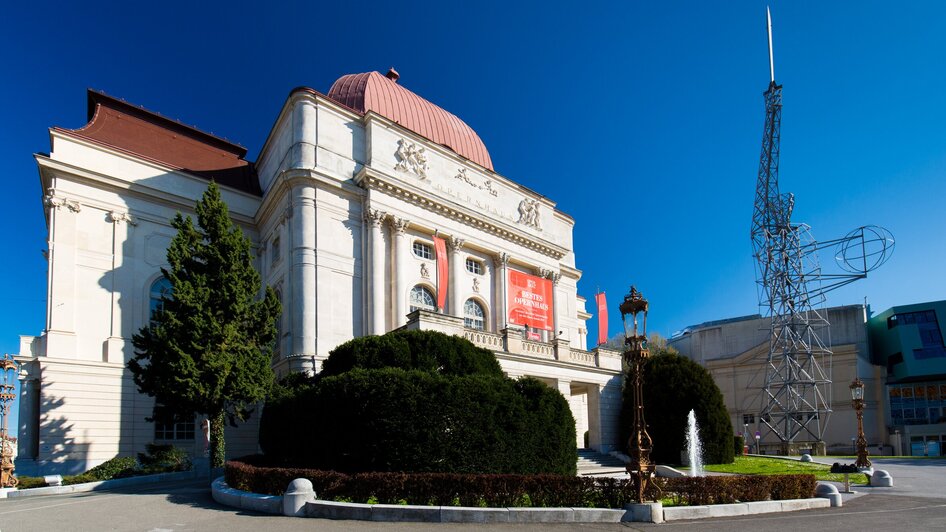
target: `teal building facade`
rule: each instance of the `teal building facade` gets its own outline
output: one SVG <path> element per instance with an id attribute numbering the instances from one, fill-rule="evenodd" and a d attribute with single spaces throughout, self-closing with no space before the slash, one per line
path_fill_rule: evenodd
<path id="1" fill-rule="evenodd" d="M 903 454 L 918 456 L 946 456 L 946 347 L 943 340 L 943 333 L 946 328 L 946 300 L 893 307 L 870 318 L 868 324 L 872 362 L 886 369 L 887 424 L 898 443 Z"/>

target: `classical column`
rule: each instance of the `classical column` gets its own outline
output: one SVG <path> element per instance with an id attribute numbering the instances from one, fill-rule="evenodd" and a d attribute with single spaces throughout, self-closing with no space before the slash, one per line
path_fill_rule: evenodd
<path id="1" fill-rule="evenodd" d="M 602 447 L 603 442 L 602 431 L 602 386 L 596 383 L 591 383 L 587 385 L 587 406 L 589 441 L 589 447 L 600 452 L 606 451 Z"/>
<path id="2" fill-rule="evenodd" d="M 511 256 L 505 252 L 501 252 L 493 258 L 494 273 L 493 278 L 494 290 L 496 301 L 494 307 L 496 310 L 496 330 L 499 331 L 507 327 L 508 311 L 507 307 L 508 279 L 508 263 Z"/>
<path id="3" fill-rule="evenodd" d="M 110 295 L 111 299 L 110 318 L 110 330 L 109 337 L 106 341 L 103 361 L 108 362 L 124 363 L 124 355 L 123 350 L 125 342 L 122 327 L 122 315 L 119 300 L 120 294 L 124 292 L 124 287 L 117 278 L 122 270 L 124 255 L 122 247 L 128 239 L 129 227 L 138 225 L 127 212 L 113 211 L 108 215 L 113 227 L 112 258 L 112 266 L 110 274 Z"/>
<path id="4" fill-rule="evenodd" d="M 385 333 L 385 300 L 384 267 L 385 263 L 384 246 L 381 224 L 385 216 L 384 212 L 369 208 L 366 212 L 365 219 L 370 227 L 370 276 L 365 276 L 370 279 L 369 295 L 367 299 L 371 301 L 370 325 L 371 334 L 379 335 Z"/>
<path id="5" fill-rule="evenodd" d="M 405 233 L 410 224 L 408 220 L 392 216 L 390 220 L 394 242 L 393 248 L 394 256 L 394 273 L 393 277 L 395 281 L 393 284 L 394 294 L 393 300 L 395 303 L 394 307 L 393 328 L 401 327 L 406 324 L 406 317 L 409 308 L 408 301 L 408 271 L 409 249 L 410 243 Z"/>
<path id="6" fill-rule="evenodd" d="M 78 214 L 81 210 L 81 204 L 77 201 L 66 198 L 59 194 L 51 187 L 44 201 L 49 208 L 48 277 L 46 352 L 62 358 L 74 358 L 78 357 L 75 333 L 76 310 L 76 271 L 77 257 L 76 242 L 78 230 Z"/>
<path id="7" fill-rule="evenodd" d="M 463 318 L 463 308 L 464 302 L 461 295 L 461 285 L 462 273 L 465 267 L 461 252 L 465 240 L 452 236 L 447 242 L 447 246 L 449 251 L 450 273 L 448 294 L 450 314 L 459 317 Z M 445 288 L 438 286 L 438 290 Z"/>
<path id="8" fill-rule="evenodd" d="M 316 353 L 317 318 L 316 305 L 316 237 L 315 188 L 308 184 L 294 184 L 291 190 L 292 225 L 290 235 L 291 244 L 290 273 L 292 299 L 291 306 L 292 342 L 290 357 L 297 359 L 296 363 L 290 362 L 292 369 L 314 370 L 310 366 Z"/>

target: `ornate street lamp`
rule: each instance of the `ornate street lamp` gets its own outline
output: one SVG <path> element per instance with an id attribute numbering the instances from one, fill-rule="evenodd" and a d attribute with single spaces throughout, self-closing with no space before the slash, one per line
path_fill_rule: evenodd
<path id="1" fill-rule="evenodd" d="M 633 423 L 628 444 L 630 459 L 627 465 L 627 470 L 634 484 L 637 497 L 636 501 L 640 503 L 644 502 L 644 495 L 648 483 L 655 473 L 655 465 L 649 460 L 652 447 L 652 440 L 647 431 L 644 413 L 643 394 L 643 367 L 649 356 L 646 331 L 646 321 L 648 309 L 648 301 L 632 286 L 629 293 L 619 306 L 625 331 L 625 349 L 623 354 L 624 360 L 630 371 L 630 380 L 628 384 L 632 390 Z M 638 329 L 638 313 L 644 313 L 640 331 Z"/>
<path id="2" fill-rule="evenodd" d="M 856 458 L 855 466 L 862 469 L 870 468 L 872 464 L 868 458 L 867 441 L 863 430 L 864 384 L 857 376 L 850 386 L 853 406 L 856 412 L 858 425 L 857 430 L 857 437 L 855 446 L 857 459 Z"/>
<path id="3" fill-rule="evenodd" d="M 11 355 L 5 354 L 0 358 L 0 488 L 15 488 L 19 481 L 14 475 L 14 459 L 13 444 L 9 437 L 8 424 L 9 412 L 15 397 L 15 386 L 19 364 L 15 361 Z"/>

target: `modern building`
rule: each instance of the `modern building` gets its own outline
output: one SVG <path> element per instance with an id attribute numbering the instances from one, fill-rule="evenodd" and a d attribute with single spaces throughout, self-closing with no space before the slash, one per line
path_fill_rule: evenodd
<path id="1" fill-rule="evenodd" d="M 125 366 L 132 354 L 131 335 L 147 324 L 151 310 L 169 285 L 161 276 L 175 212 L 190 213 L 211 179 L 219 183 L 233 219 L 252 240 L 263 281 L 276 289 L 284 309 L 273 367 L 279 376 L 296 371 L 316 371 L 334 347 L 351 338 L 405 327 L 439 330 L 463 336 L 494 351 L 508 376 L 535 376 L 555 387 L 572 402 L 579 443 L 587 430 L 590 447 L 607 452 L 616 448 L 621 384 L 621 354 L 605 349 L 587 350 L 585 299 L 578 295 L 579 272 L 573 249 L 573 220 L 550 199 L 496 172 L 485 144 L 464 121 L 401 86 L 394 70 L 385 75 L 374 72 L 342 76 L 326 94 L 302 87 L 290 93 L 255 161 L 248 161 L 246 148 L 94 90 L 88 93 L 89 123 L 77 129 L 50 128 L 51 153 L 36 155 L 48 229 L 48 307 L 43 334 L 22 337 L 19 358 L 25 369 L 20 415 L 18 471 L 75 472 L 118 455 L 132 455 L 151 441 L 176 443 L 200 455 L 204 446 L 197 419 L 192 423 L 149 423 L 153 400 L 138 393 Z M 228 434 L 227 451 L 233 456 L 257 451 L 254 422 Z"/>
<path id="2" fill-rule="evenodd" d="M 888 406 L 885 420 L 896 440 L 901 453 L 916 456 L 946 456 L 946 348 L 943 341 L 943 331 L 946 324 L 946 301 L 932 302 L 893 307 L 871 318 L 868 322 L 873 362 L 883 369 L 886 385 L 884 392 Z"/>
<path id="3" fill-rule="evenodd" d="M 771 432 L 762 429 L 761 413 L 769 347 L 769 320 L 756 315 L 708 322 L 686 328 L 668 341 L 670 346 L 707 368 L 722 392 L 735 432 L 748 435 L 748 441 L 756 451 L 755 433 L 760 432 L 759 452 L 766 454 L 781 454 L 782 445 Z M 866 308 L 860 304 L 827 309 L 828 331 L 820 331 L 821 338 L 830 340 L 832 357 L 822 362 L 832 381 L 827 393 L 832 411 L 825 423 L 822 439 L 826 452 L 853 454 L 853 441 L 857 434 L 856 416 L 853 409 L 849 385 L 857 375 L 865 384 L 864 429 L 871 453 L 890 453 L 896 448 L 885 423 L 885 377 L 882 366 L 872 363 L 866 324 Z M 814 441 L 801 441 L 797 451 L 817 450 Z"/>

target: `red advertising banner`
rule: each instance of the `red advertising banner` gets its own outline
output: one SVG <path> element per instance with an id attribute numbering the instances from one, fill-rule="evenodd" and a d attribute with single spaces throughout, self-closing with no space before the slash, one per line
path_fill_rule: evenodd
<path id="1" fill-rule="evenodd" d="M 601 345 L 607 342 L 608 338 L 608 316 L 606 299 L 604 291 L 595 295 L 598 313 L 598 345 Z"/>
<path id="2" fill-rule="evenodd" d="M 535 328 L 549 331 L 553 331 L 553 288 L 550 280 L 509 269 L 508 280 L 508 321 L 512 324 L 529 326 Z"/>
<path id="3" fill-rule="evenodd" d="M 437 305 L 438 311 L 442 311 L 445 307 L 445 301 L 447 296 L 449 279 L 449 267 L 447 257 L 445 240 L 436 236 L 433 237 L 435 248 L 437 265 Z"/>

